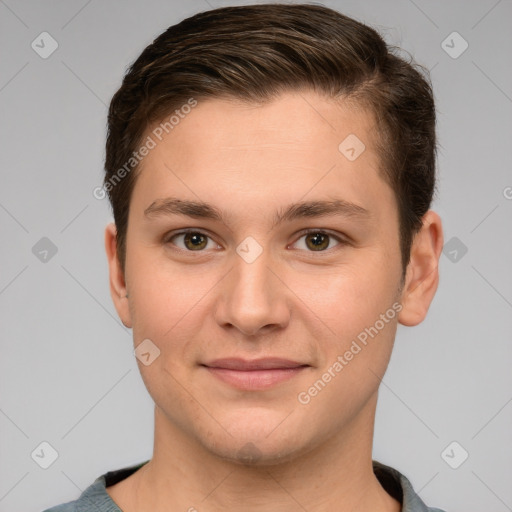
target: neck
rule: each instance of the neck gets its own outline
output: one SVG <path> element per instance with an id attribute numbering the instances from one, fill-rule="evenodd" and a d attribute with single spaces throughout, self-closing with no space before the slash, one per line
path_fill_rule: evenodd
<path id="1" fill-rule="evenodd" d="M 281 460 L 277 463 L 254 464 L 242 464 L 217 456 L 168 420 L 160 409 L 155 408 L 155 431 L 154 454 L 153 459 L 137 472 L 123 503 L 118 500 L 119 505 L 134 503 L 133 510 L 144 511 L 182 510 L 193 512 L 227 511 L 268 512 L 273 509 L 282 512 L 305 510 L 312 512 L 325 511 L 348 512 L 360 512 L 370 510 L 377 512 L 397 512 L 401 510 L 400 504 L 385 491 L 373 473 L 371 451 L 376 400 L 375 395 L 351 424 L 322 443 L 289 460 Z M 123 506 L 123 510 L 129 512 L 132 508 Z"/>

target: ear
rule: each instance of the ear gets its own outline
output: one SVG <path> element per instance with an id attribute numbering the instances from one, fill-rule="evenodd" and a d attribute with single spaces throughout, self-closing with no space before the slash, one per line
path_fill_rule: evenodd
<path id="1" fill-rule="evenodd" d="M 117 247 L 117 232 L 115 224 L 109 223 L 105 230 L 105 248 L 107 256 L 109 268 L 109 274 L 110 290 L 111 296 L 118 314 L 121 320 L 126 327 L 131 328 L 132 326 L 126 285 L 124 275 L 119 262 Z"/>
<path id="2" fill-rule="evenodd" d="M 400 323 L 407 326 L 413 326 L 422 322 L 425 318 L 438 286 L 439 276 L 438 266 L 443 244 L 442 224 L 439 215 L 430 209 L 423 217 L 423 226 L 415 236 L 411 248 L 411 255 L 406 274 L 405 282 L 403 288 L 401 302 L 403 308 L 397 318 Z"/>

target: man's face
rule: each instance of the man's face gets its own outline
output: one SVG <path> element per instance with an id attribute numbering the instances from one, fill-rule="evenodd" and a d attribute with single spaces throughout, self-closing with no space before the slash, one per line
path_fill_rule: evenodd
<path id="1" fill-rule="evenodd" d="M 305 453 L 325 440 L 341 434 L 349 441 L 362 428 L 371 429 L 378 387 L 389 360 L 396 330 L 401 272 L 398 215 L 394 194 L 378 173 L 379 160 L 370 131 L 373 121 L 370 114 L 328 101 L 313 92 L 289 93 L 263 106 L 213 99 L 202 101 L 161 141 L 146 156 L 131 199 L 128 227 L 125 276 L 130 305 L 124 321 L 133 328 L 135 346 L 148 339 L 161 352 L 150 365 L 138 364 L 160 418 L 157 428 L 182 431 L 201 446 L 220 456 L 241 460 L 249 454 L 271 463 Z M 207 203 L 222 215 L 222 220 L 199 216 L 200 208 L 187 210 L 196 216 L 179 213 L 173 200 Z M 338 211 L 320 215 L 316 207 L 288 210 L 293 204 L 338 201 Z"/>

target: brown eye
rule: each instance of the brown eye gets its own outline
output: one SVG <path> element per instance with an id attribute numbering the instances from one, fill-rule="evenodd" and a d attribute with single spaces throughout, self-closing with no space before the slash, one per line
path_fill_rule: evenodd
<path id="1" fill-rule="evenodd" d="M 178 247 L 183 250 L 192 251 L 201 251 L 208 246 L 210 239 L 208 236 L 200 232 L 193 231 L 184 232 L 178 233 L 169 238 L 167 242 L 171 242 Z M 182 244 L 177 243 L 175 242 L 181 238 L 183 240 Z"/>
<path id="2" fill-rule="evenodd" d="M 317 251 L 326 249 L 329 245 L 329 235 L 322 233 L 315 233 L 306 235 L 306 244 L 311 250 Z"/>
<path id="3" fill-rule="evenodd" d="M 187 248 L 194 250 L 200 249 L 204 248 L 207 244 L 207 237 L 199 233 L 187 233 L 184 237 L 184 242 Z"/>
<path id="4" fill-rule="evenodd" d="M 302 235 L 295 244 L 299 249 L 303 249 L 309 252 L 324 252 L 328 249 L 331 249 L 333 245 L 343 245 L 344 241 L 339 237 L 332 234 L 317 230 L 312 230 Z M 337 243 L 332 244 L 333 240 Z"/>

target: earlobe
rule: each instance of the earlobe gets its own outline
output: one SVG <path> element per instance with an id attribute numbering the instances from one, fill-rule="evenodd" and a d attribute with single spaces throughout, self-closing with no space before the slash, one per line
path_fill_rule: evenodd
<path id="1" fill-rule="evenodd" d="M 117 249 L 117 232 L 115 224 L 111 223 L 105 227 L 105 247 L 109 269 L 109 275 L 110 291 L 113 302 L 117 312 L 121 320 L 125 326 L 131 328 L 131 317 L 128 300 L 128 294 L 126 286 L 125 277 L 119 261 Z"/>
<path id="2" fill-rule="evenodd" d="M 406 279 L 403 289 L 401 302 L 403 307 L 398 318 L 399 323 L 408 326 L 413 326 L 423 322 L 436 292 L 439 280 L 438 266 L 443 244 L 442 222 L 438 214 L 430 210 L 423 216 L 423 226 L 415 236 L 412 244 L 410 261 L 407 268 Z"/>

